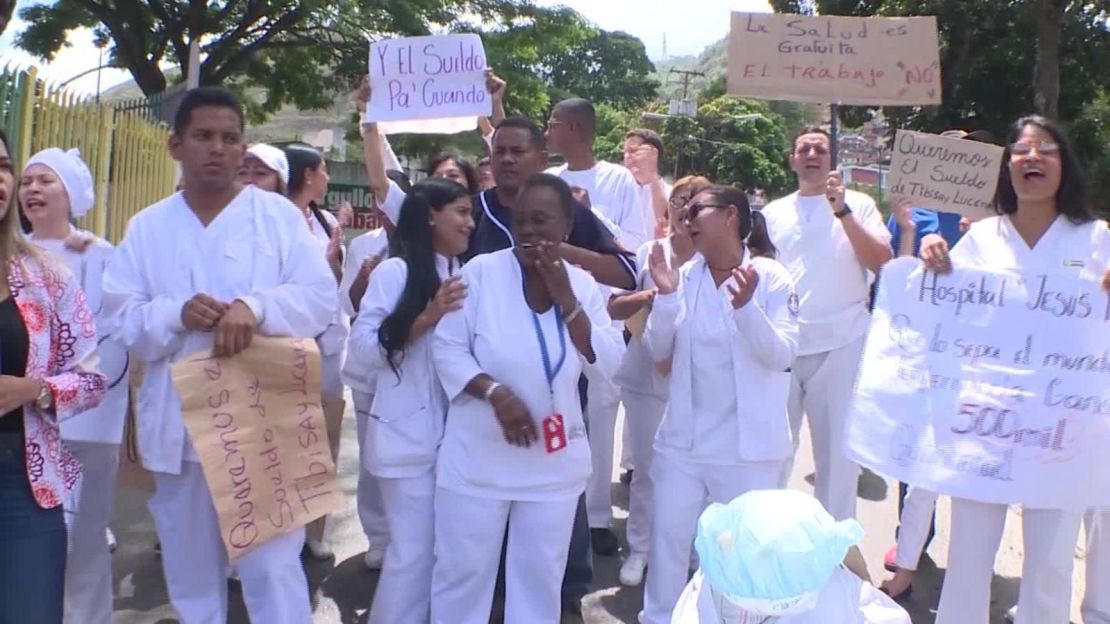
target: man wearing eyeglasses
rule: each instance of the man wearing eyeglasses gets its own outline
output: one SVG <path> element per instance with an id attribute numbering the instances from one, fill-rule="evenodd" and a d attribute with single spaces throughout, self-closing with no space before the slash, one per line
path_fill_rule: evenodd
<path id="1" fill-rule="evenodd" d="M 799 344 L 794 364 L 788 411 L 796 452 L 803 414 L 808 418 L 816 469 L 814 494 L 837 520 L 855 517 L 858 468 L 843 452 L 846 421 L 870 317 L 868 310 L 869 287 L 882 265 L 891 258 L 890 235 L 873 200 L 864 194 L 846 189 L 839 172 L 831 171 L 830 136 L 818 126 L 804 129 L 794 140 L 790 164 L 798 179 L 798 190 L 787 197 L 771 202 L 763 210 L 772 240 L 778 251 L 778 259 L 792 272 L 799 301 Z M 781 480 L 785 487 L 793 466 L 789 461 Z"/>

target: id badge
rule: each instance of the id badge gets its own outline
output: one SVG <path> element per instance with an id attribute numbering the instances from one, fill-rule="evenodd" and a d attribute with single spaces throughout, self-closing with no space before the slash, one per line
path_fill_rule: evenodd
<path id="1" fill-rule="evenodd" d="M 555 414 L 544 419 L 542 423 L 546 453 L 554 453 L 565 449 L 567 445 L 567 436 L 563 416 L 559 414 Z"/>

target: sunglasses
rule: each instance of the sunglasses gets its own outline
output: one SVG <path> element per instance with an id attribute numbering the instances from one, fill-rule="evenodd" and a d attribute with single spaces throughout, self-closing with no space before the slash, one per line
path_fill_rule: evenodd
<path id="1" fill-rule="evenodd" d="M 1035 147 L 1037 152 L 1042 155 L 1055 155 L 1059 153 L 1061 147 L 1057 143 L 1050 141 L 1024 141 L 1020 142 L 1016 142 L 1010 145 L 1011 154 L 1016 155 L 1029 155 Z"/>
<path id="2" fill-rule="evenodd" d="M 685 216 L 684 221 L 688 223 L 694 221 L 702 210 L 714 208 L 728 208 L 729 205 L 712 204 L 694 203 L 689 206 Z"/>

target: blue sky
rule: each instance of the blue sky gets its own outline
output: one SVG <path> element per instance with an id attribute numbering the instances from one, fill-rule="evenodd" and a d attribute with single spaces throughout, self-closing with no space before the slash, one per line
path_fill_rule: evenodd
<path id="1" fill-rule="evenodd" d="M 651 58 L 658 59 L 662 56 L 664 35 L 669 56 L 696 54 L 709 44 L 725 36 L 729 28 L 729 11 L 770 11 L 766 0 L 536 0 L 541 5 L 564 5 L 574 9 L 604 29 L 626 31 L 642 39 Z M 65 81 L 82 72 L 99 66 L 99 53 L 95 47 L 91 30 L 84 29 L 72 32 L 69 47 L 62 50 L 53 62 L 46 64 L 15 48 L 13 44 L 15 37 L 26 25 L 16 18 L 0 39 L 0 64 L 38 65 L 41 69 L 41 76 L 55 83 Z M 131 78 L 124 70 L 103 70 L 101 74 L 101 87 L 105 89 Z M 95 73 L 70 82 L 68 87 L 78 92 L 95 93 L 98 78 Z M 17 5 L 17 12 L 31 1 L 21 0 Z"/>

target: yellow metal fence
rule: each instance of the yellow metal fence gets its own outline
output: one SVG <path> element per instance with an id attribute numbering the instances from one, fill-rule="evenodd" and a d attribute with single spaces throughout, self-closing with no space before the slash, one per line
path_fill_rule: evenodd
<path id="1" fill-rule="evenodd" d="M 145 207 L 173 192 L 175 168 L 166 146 L 168 129 L 164 124 L 149 119 L 139 111 L 123 111 L 64 90 L 55 88 L 37 79 L 37 70 L 2 68 L 0 72 L 0 124 L 8 133 L 11 150 L 18 166 L 36 152 L 49 147 L 78 148 L 91 170 L 96 187 L 96 202 L 93 210 L 77 224 L 117 244 L 122 237 L 129 219 Z"/>

